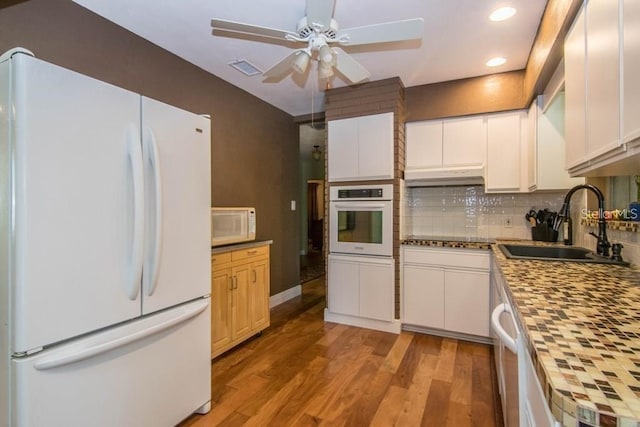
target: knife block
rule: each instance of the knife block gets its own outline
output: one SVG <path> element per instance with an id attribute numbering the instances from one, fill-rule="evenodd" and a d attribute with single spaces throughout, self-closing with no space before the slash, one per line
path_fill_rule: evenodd
<path id="1" fill-rule="evenodd" d="M 532 240 L 537 241 L 553 242 L 557 242 L 558 236 L 558 231 L 554 230 L 550 227 L 545 224 L 539 224 L 536 226 L 531 228 Z"/>

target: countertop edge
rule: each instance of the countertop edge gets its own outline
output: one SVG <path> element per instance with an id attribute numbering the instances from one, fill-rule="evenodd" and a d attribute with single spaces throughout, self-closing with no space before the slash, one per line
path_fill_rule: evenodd
<path id="1" fill-rule="evenodd" d="M 507 296 L 512 304 L 517 322 L 522 329 L 525 345 L 535 369 L 537 378 L 541 385 L 550 411 L 563 426 L 574 426 L 578 425 L 595 426 L 618 425 L 616 426 L 640 425 L 640 419 L 637 415 L 631 416 L 627 413 L 620 413 L 620 406 L 615 410 L 612 402 L 596 401 L 591 400 L 583 388 L 584 379 L 578 380 L 574 388 L 569 382 L 569 387 L 564 386 L 567 390 L 560 388 L 554 382 L 553 376 L 572 374 L 575 367 L 571 366 L 571 371 L 561 372 L 557 356 L 548 350 L 539 351 L 540 340 L 536 341 L 532 334 L 540 335 L 529 327 L 527 323 L 534 322 L 537 326 L 541 319 L 531 319 L 527 322 L 520 307 L 527 307 L 531 305 L 531 301 L 524 301 L 513 293 L 512 286 L 519 286 L 512 281 L 519 279 L 517 270 L 520 268 L 529 270 L 541 267 L 540 262 L 545 263 L 550 261 L 534 261 L 512 260 L 506 259 L 496 244 L 504 242 L 497 242 L 492 245 L 492 251 L 496 261 L 495 264 L 505 279 Z M 603 387 L 612 387 L 608 382 L 601 379 L 595 378 L 596 385 L 603 383 Z M 636 401 L 632 402 L 634 406 L 640 406 L 640 390 L 635 395 Z M 625 407 L 624 398 L 618 397 L 620 403 Z M 633 390 L 636 385 L 625 385 Z M 604 376 L 604 380 L 609 380 L 609 376 Z M 505 271 L 505 267 L 513 262 L 510 266 Z M 635 267 L 626 267 L 636 271 Z M 582 370 L 579 365 L 576 372 Z M 587 371 L 592 367 L 586 365 Z M 571 265 L 566 269 L 571 271 Z M 585 370 L 584 375 L 590 374 Z"/>
<path id="2" fill-rule="evenodd" d="M 255 241 L 238 243 L 221 246 L 211 247 L 211 254 L 226 252 L 234 250 L 244 249 L 249 248 L 273 244 L 273 240 L 257 240 Z"/>

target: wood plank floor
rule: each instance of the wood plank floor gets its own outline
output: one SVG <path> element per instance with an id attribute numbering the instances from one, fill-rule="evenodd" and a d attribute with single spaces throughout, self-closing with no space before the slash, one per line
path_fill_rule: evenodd
<path id="1" fill-rule="evenodd" d="M 212 409 L 207 415 L 191 415 L 179 427 L 230 426 L 393 426 L 502 426 L 490 346 L 403 331 L 400 335 L 323 322 L 324 278 L 303 284 L 303 295 L 271 309 L 271 325 L 263 334 L 215 359 L 212 363 Z"/>

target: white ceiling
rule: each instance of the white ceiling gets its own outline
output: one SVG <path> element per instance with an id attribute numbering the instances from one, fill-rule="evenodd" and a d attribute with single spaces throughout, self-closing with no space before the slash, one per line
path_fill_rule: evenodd
<path id="1" fill-rule="evenodd" d="M 341 29 L 419 17 L 424 19 L 424 35 L 422 40 L 364 46 L 342 47 L 371 73 L 370 81 L 399 76 L 406 87 L 515 70 L 524 69 L 547 0 L 336 0 L 334 17 Z M 261 75 L 246 76 L 227 64 L 238 59 L 246 59 L 264 71 L 291 52 L 291 48 L 246 37 L 242 39 L 211 35 L 210 19 L 217 18 L 296 32 L 296 24 L 305 14 L 305 0 L 183 0 L 179 1 L 135 0 L 73 0 L 81 5 L 234 85 L 295 116 L 324 111 L 323 94 L 320 90 L 315 67 L 310 67 L 305 75 L 290 74 L 278 82 L 265 83 Z M 514 18 L 501 22 L 490 22 L 487 17 L 496 7 L 511 5 L 518 10 Z M 507 58 L 507 64 L 491 69 L 483 64 L 495 55 Z M 330 83 L 332 87 L 347 86 L 346 82 L 335 76 Z"/>

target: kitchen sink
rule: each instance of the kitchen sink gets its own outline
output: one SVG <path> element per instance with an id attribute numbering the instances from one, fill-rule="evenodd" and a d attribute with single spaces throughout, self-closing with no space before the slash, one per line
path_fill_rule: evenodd
<path id="1" fill-rule="evenodd" d="M 588 263 L 596 263 L 620 265 L 629 265 L 629 263 L 601 256 L 586 248 L 570 246 L 543 246 L 527 245 L 505 244 L 498 244 L 498 246 L 505 256 L 510 259 L 543 260 Z"/>

